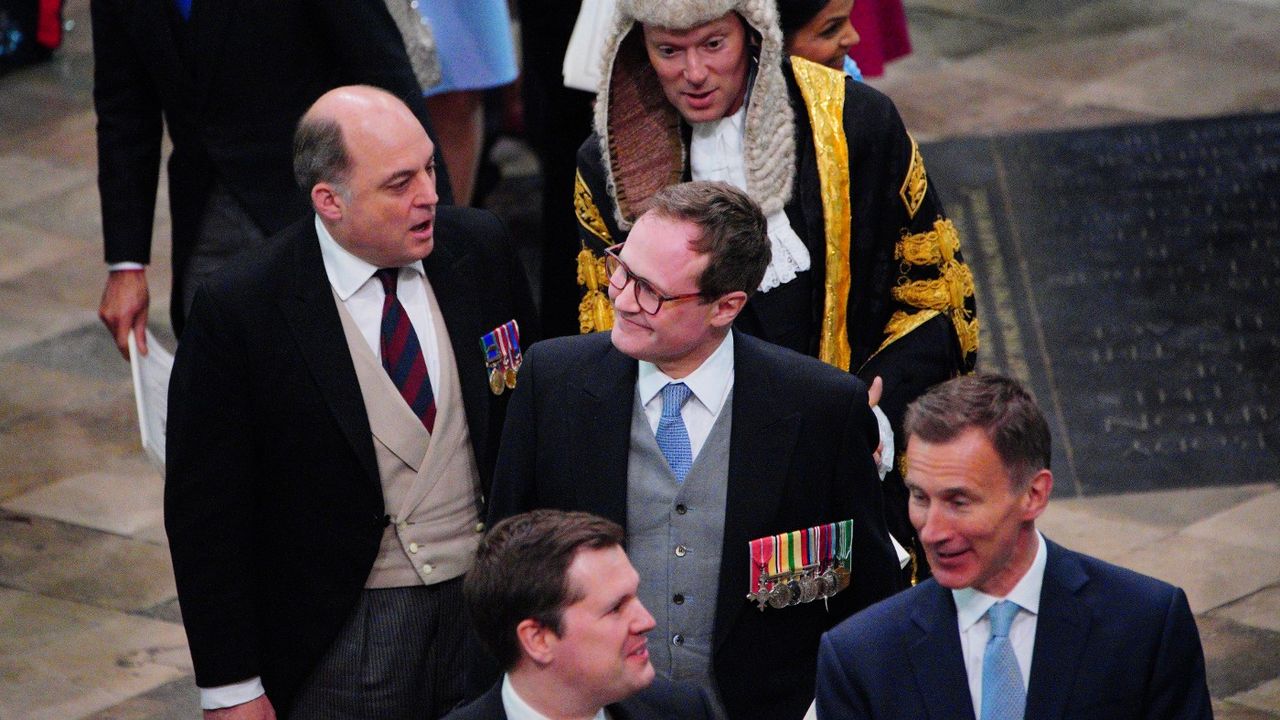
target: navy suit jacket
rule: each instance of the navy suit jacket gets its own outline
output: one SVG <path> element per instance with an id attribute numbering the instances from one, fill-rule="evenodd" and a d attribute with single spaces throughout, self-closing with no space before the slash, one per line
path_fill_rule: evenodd
<path id="1" fill-rule="evenodd" d="M 870 452 L 879 437 L 861 380 L 816 360 L 734 331 L 734 383 L 723 543 L 713 635 L 713 669 L 724 705 L 732 718 L 801 718 L 812 699 L 817 643 L 822 633 L 849 615 L 899 590 L 899 569 L 885 527 L 880 487 Z M 638 363 L 612 346 L 608 332 L 549 340 L 529 349 L 503 432 L 490 507 L 490 522 L 524 511 L 545 507 L 593 512 L 627 527 L 628 459 Z M 830 600 L 763 612 L 746 599 L 749 583 L 748 543 L 755 538 L 852 518 L 855 522 L 851 587 Z"/>
<path id="2" fill-rule="evenodd" d="M 1212 717 L 1200 639 L 1184 592 L 1174 586 L 1047 542 L 1048 554 L 1037 625 L 1025 716 L 1029 720 L 1053 720 L 1061 718 L 1172 720 Z M 871 718 L 894 719 L 973 720 L 974 713 L 961 651 L 955 605 L 950 591 L 931 579 L 846 620 L 821 639 L 816 706 L 820 720 Z"/>
<path id="3" fill-rule="evenodd" d="M 287 716 L 292 697 L 350 614 L 374 562 L 387 521 L 370 426 L 351 355 L 324 266 L 312 219 L 307 217 L 223 269 L 197 292 L 187 332 L 178 347 L 169 390 L 165 517 L 180 604 L 199 687 L 214 687 L 260 676 L 280 718 Z M 441 206 L 436 213 L 435 248 L 422 264 L 438 300 L 455 358 L 472 447 L 487 492 L 508 397 L 490 393 L 480 342 L 481 335 L 514 317 L 530 337 L 537 333 L 528 287 L 498 219 L 486 211 Z"/>
<path id="4" fill-rule="evenodd" d="M 636 694 L 605 708 L 611 720 L 709 720 L 712 716 L 705 696 L 692 686 L 665 681 L 661 678 L 655 678 L 653 684 Z M 500 680 L 483 695 L 474 701 L 457 709 L 445 716 L 444 720 L 508 720 L 502 701 Z"/>

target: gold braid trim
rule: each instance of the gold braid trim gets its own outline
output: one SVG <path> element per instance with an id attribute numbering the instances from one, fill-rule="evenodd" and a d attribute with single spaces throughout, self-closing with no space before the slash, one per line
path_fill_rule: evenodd
<path id="1" fill-rule="evenodd" d="M 946 266 L 956 262 L 955 258 L 959 250 L 960 244 L 958 233 L 951 220 L 940 218 L 934 222 L 933 230 L 914 234 L 905 234 L 895 247 L 895 257 L 912 265 L 937 265 Z"/>
<path id="2" fill-rule="evenodd" d="M 907 172 L 900 190 L 900 196 L 907 210 L 909 217 L 913 219 L 923 201 L 928 188 L 927 175 L 922 156 L 914 138 L 908 134 L 912 148 L 912 153 Z"/>
<path id="3" fill-rule="evenodd" d="M 601 240 L 606 248 L 612 244 L 610 234 L 594 201 L 590 190 L 583 178 L 579 170 L 575 175 L 574 205 L 576 215 L 579 222 L 586 230 Z"/>
<path id="4" fill-rule="evenodd" d="M 903 303 L 916 308 L 944 311 L 963 310 L 965 298 L 974 294 L 974 283 L 971 272 L 965 265 L 956 263 L 939 268 L 943 277 L 936 279 L 905 282 L 892 289 L 893 297 Z"/>
<path id="5" fill-rule="evenodd" d="M 579 327 L 582 334 L 612 328 L 612 308 L 604 289 L 607 278 L 603 257 L 597 257 L 585 244 L 577 257 L 577 281 L 584 293 L 579 306 Z M 579 170 L 575 177 L 574 205 L 577 218 L 581 226 L 601 241 L 605 247 L 612 245 L 611 237 L 588 187 Z"/>
<path id="6" fill-rule="evenodd" d="M 604 289 L 608 280 L 607 272 L 605 268 L 604 258 L 595 256 L 592 251 L 584 247 L 577 256 L 577 280 L 579 285 L 584 288 L 585 292 L 579 306 L 579 314 L 580 332 L 584 334 L 592 332 L 611 329 L 613 317 L 612 307 Z"/>
<path id="7" fill-rule="evenodd" d="M 851 216 L 847 141 L 843 128 L 844 73 L 798 57 L 792 57 L 792 69 L 805 103 L 811 124 L 816 152 L 825 229 L 825 285 L 823 314 L 820 334 L 819 359 L 843 370 L 849 370 L 851 356 L 847 325 L 848 298 L 851 286 L 850 255 L 850 238 Z"/>
<path id="8" fill-rule="evenodd" d="M 910 314 L 900 310 L 894 312 L 885 328 L 886 338 L 877 350 L 876 355 L 891 344 L 940 314 L 938 310 L 924 310 Z"/>
<path id="9" fill-rule="evenodd" d="M 920 266 L 937 265 L 941 279 L 925 281 L 904 282 L 894 289 L 895 298 L 914 307 L 931 309 L 949 313 L 963 354 L 976 352 L 978 344 L 978 320 L 967 310 L 965 300 L 974 294 L 974 284 L 971 272 L 964 263 L 956 259 L 960 249 L 959 235 L 952 221 L 940 218 L 934 222 L 933 230 L 912 234 L 905 234 L 895 247 L 895 257 L 909 265 Z"/>

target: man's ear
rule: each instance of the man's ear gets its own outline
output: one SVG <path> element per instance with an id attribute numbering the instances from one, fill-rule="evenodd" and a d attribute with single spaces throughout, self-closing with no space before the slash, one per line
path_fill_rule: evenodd
<path id="1" fill-rule="evenodd" d="M 1024 520 L 1033 520 L 1039 517 L 1045 509 L 1052 491 L 1053 477 L 1049 469 L 1040 469 L 1030 481 L 1026 491 L 1024 511 Z"/>
<path id="2" fill-rule="evenodd" d="M 745 305 L 748 298 L 746 293 L 742 291 L 734 291 L 721 296 L 711 304 L 710 324 L 715 327 L 727 327 L 732 324 Z"/>
<path id="3" fill-rule="evenodd" d="M 531 618 L 527 618 L 519 623 L 516 628 L 517 639 L 524 655 L 537 665 L 542 666 L 549 665 L 554 658 L 558 637 L 551 629 Z"/>
<path id="4" fill-rule="evenodd" d="M 340 221 L 344 215 L 345 202 L 341 194 L 336 186 L 327 182 L 318 182 L 311 190 L 310 196 L 313 207 L 320 217 L 332 223 Z"/>

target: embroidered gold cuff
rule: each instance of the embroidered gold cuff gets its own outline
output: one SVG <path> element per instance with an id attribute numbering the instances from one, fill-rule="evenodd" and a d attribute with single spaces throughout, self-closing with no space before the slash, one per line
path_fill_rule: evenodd
<path id="1" fill-rule="evenodd" d="M 960 245 L 959 235 L 952 220 L 940 218 L 935 222 L 932 230 L 914 234 L 905 234 L 895 247 L 895 257 L 912 265 L 943 265 L 953 263 L 959 251 Z"/>

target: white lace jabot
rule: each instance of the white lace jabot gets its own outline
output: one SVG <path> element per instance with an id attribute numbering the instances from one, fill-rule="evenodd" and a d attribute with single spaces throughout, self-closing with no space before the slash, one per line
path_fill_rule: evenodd
<path id="1" fill-rule="evenodd" d="M 743 137 L 746 104 L 734 114 L 716 121 L 693 124 L 690 152 L 691 175 L 694 180 L 723 181 L 747 192 L 746 177 L 743 159 Z M 809 269 L 811 260 L 808 248 L 792 228 L 784 211 L 780 210 L 766 218 L 771 248 L 771 260 L 759 287 L 759 292 L 766 292 L 795 278 L 797 273 Z"/>

